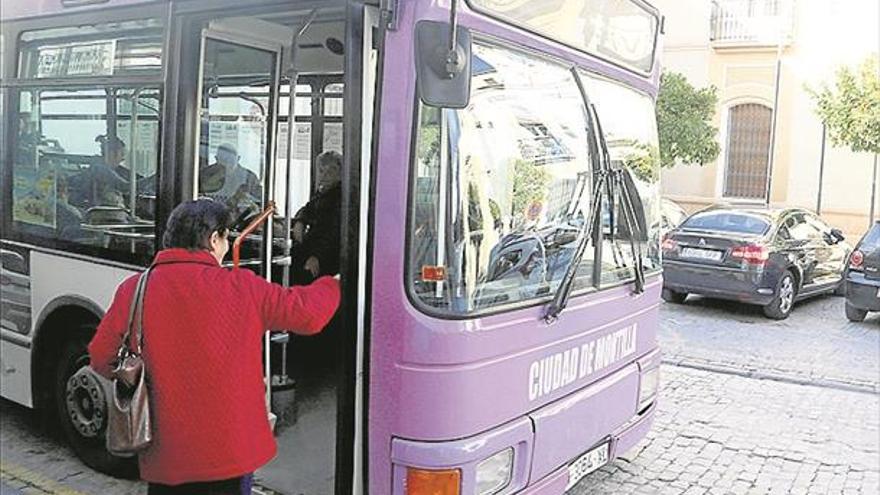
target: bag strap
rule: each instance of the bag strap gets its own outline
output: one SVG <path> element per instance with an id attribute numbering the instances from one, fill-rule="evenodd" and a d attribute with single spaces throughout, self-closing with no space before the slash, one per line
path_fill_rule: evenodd
<path id="1" fill-rule="evenodd" d="M 132 332 L 134 332 L 137 343 L 136 353 L 140 355 L 143 344 L 143 302 L 145 293 L 146 283 L 153 267 L 151 266 L 140 275 L 130 308 L 128 322 L 124 336 L 120 347 L 119 354 L 126 350 L 130 350 L 129 339 Z"/>

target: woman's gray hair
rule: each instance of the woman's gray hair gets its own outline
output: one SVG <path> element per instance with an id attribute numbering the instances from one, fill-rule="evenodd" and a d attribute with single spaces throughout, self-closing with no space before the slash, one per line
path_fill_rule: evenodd
<path id="1" fill-rule="evenodd" d="M 316 162 L 319 166 L 323 164 L 327 165 L 331 165 L 336 166 L 337 170 L 341 171 L 343 156 L 338 152 L 334 151 L 330 150 L 331 151 L 325 151 L 321 153 L 317 156 Z"/>

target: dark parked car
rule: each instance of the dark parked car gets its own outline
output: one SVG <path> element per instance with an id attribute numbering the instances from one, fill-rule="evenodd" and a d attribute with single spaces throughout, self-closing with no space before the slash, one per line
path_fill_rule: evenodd
<path id="1" fill-rule="evenodd" d="M 859 322 L 865 319 L 868 311 L 880 311 L 880 220 L 862 237 L 851 255 L 846 277 L 846 296 L 845 311 L 847 318 L 851 321 Z"/>
<path id="2" fill-rule="evenodd" d="M 850 249 L 839 230 L 833 229 L 812 213 L 801 209 L 743 209 L 728 207 L 713 207 L 693 215 L 666 236 L 662 242 L 664 275 L 663 299 L 680 304 L 691 293 L 761 305 L 769 318 L 784 319 L 790 314 L 795 301 L 812 296 L 841 290 L 845 265 Z"/>

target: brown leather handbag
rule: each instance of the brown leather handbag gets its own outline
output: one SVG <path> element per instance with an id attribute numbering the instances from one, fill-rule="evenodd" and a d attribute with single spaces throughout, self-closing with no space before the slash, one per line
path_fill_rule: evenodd
<path id="1" fill-rule="evenodd" d="M 128 326 L 117 355 L 117 361 L 113 373 L 111 400 L 108 405 L 108 424 L 106 438 L 107 449 L 111 454 L 122 457 L 130 457 L 147 448 L 152 440 L 152 431 L 148 390 L 145 365 L 142 358 L 143 336 L 143 303 L 147 280 L 152 269 L 151 266 L 140 276 L 129 313 Z M 136 349 L 130 348 L 130 337 L 133 333 Z"/>

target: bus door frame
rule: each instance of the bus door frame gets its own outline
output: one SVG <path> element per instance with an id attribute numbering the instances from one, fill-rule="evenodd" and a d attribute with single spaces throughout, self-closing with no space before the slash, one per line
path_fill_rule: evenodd
<path id="1" fill-rule="evenodd" d="M 370 311 L 372 297 L 369 292 L 373 251 L 374 198 L 378 115 L 383 57 L 381 42 L 383 34 L 378 8 L 365 6 L 363 0 L 349 0 L 337 4 L 345 7 L 344 102 L 343 150 L 340 273 L 341 277 L 342 301 L 337 316 L 343 328 L 356 329 L 355 345 L 340 346 L 340 366 L 337 409 L 335 494 L 342 495 L 367 493 L 368 488 L 368 399 Z M 289 0 L 261 3 L 243 7 L 241 0 L 193 0 L 185 2 L 174 1 L 168 29 L 170 34 L 169 66 L 166 72 L 165 142 L 175 144 L 163 148 L 163 163 L 172 167 L 171 172 L 162 177 L 162 189 L 173 189 L 179 201 L 192 199 L 197 192 L 197 158 L 199 139 L 203 24 L 212 17 L 233 17 L 237 15 L 252 15 L 256 9 L 267 12 L 290 7 Z M 368 55 L 375 45 L 379 46 L 371 78 L 367 81 L 364 76 Z M 304 0 L 297 10 L 327 7 L 327 1 Z M 159 218 L 166 218 L 175 202 L 170 202 Z M 363 85 L 367 82 L 375 86 L 368 89 Z M 288 137 L 291 142 L 295 134 L 289 131 Z M 186 62 L 198 60 L 196 67 Z M 270 171 L 275 174 L 273 161 Z M 274 116 L 277 124 L 277 107 Z M 344 125 L 353 122 L 361 125 Z"/>
<path id="2" fill-rule="evenodd" d="M 268 118 L 266 122 L 266 146 L 264 152 L 265 167 L 264 176 L 261 180 L 263 189 L 263 205 L 267 205 L 274 199 L 275 151 L 277 133 L 278 105 L 280 98 L 280 75 L 283 57 L 283 43 L 277 42 L 235 29 L 227 25 L 220 28 L 212 23 L 201 30 L 197 92 L 198 110 L 198 122 L 194 129 L 196 145 L 192 159 L 193 200 L 198 193 L 202 125 L 200 100 L 204 90 L 205 48 L 209 40 L 224 42 L 272 53 L 274 57 L 274 74 L 269 92 Z M 262 246 L 262 258 L 259 265 L 264 277 L 271 282 L 272 248 L 272 232 L 273 222 L 270 218 L 263 227 Z M 264 375 L 266 382 L 265 400 L 271 417 L 271 386 L 270 331 L 264 333 Z"/>

